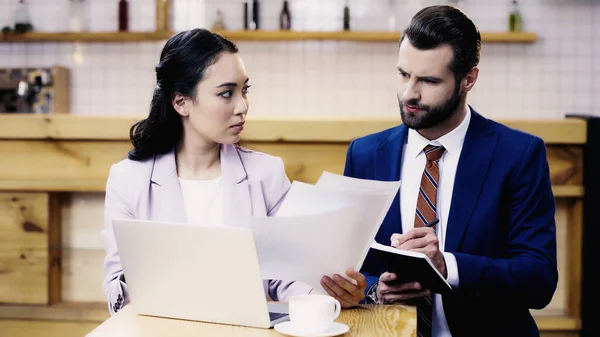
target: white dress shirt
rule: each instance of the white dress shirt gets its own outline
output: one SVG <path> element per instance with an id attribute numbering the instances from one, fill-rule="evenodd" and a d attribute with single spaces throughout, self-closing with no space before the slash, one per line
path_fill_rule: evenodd
<path id="1" fill-rule="evenodd" d="M 457 287 L 459 283 L 459 278 L 456 259 L 451 253 L 444 252 L 447 219 L 449 215 L 456 172 L 462 148 L 471 117 L 471 109 L 467 106 L 466 116 L 459 126 L 447 134 L 436 140 L 429 140 L 420 135 L 417 131 L 409 128 L 407 141 L 404 146 L 401 170 L 400 203 L 402 226 L 403 234 L 414 228 L 414 223 L 417 200 L 422 176 L 426 162 L 426 156 L 422 150 L 428 145 L 443 146 L 446 150 L 439 161 L 440 177 L 438 183 L 438 188 L 436 205 L 439 222 L 435 228 L 439 243 L 439 248 L 443 253 L 445 259 L 448 276 L 447 280 L 453 287 Z M 433 309 L 432 336 L 437 337 L 451 336 L 443 309 L 442 298 L 438 293 L 432 296 L 433 302 Z"/>
<path id="2" fill-rule="evenodd" d="M 188 223 L 206 226 L 223 226 L 223 209 L 222 205 L 223 199 L 222 177 L 209 180 L 189 180 L 179 178 L 187 221 Z"/>

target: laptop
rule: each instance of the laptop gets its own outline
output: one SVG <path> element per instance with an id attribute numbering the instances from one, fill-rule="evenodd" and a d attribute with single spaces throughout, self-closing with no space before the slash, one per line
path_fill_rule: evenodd
<path id="1" fill-rule="evenodd" d="M 112 224 L 127 285 L 132 307 L 138 314 L 152 316 L 261 328 L 269 328 L 280 322 L 288 320 L 287 304 L 267 303 L 253 233 L 249 228 L 231 227 L 209 227 L 189 224 L 135 220 L 113 220 Z"/>

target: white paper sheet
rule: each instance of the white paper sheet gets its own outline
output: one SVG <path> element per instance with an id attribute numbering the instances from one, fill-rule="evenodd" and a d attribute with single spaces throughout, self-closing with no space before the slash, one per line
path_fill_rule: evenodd
<path id="1" fill-rule="evenodd" d="M 376 219 L 376 225 L 368 235 L 369 243 L 373 241 L 380 227 L 383 222 L 392 203 L 399 190 L 401 181 L 382 181 L 361 179 L 343 176 L 324 171 L 317 182 L 316 186 L 329 188 L 350 193 L 373 193 L 385 196 L 385 202 L 380 205 L 379 213 Z M 359 264 L 356 270 L 361 266 L 369 251 L 369 244 L 366 244 L 363 248 Z"/>
<path id="2" fill-rule="evenodd" d="M 261 271 L 263 279 L 275 279 L 300 281 L 323 291 L 319 283 L 322 276 L 332 273 L 339 273 L 344 274 L 345 269 L 355 264 L 358 257 L 351 248 L 352 236 L 344 234 L 353 223 L 353 219 L 359 218 L 359 209 L 350 207 L 324 213 L 299 216 L 271 217 L 255 217 L 250 219 L 250 226 L 254 232 L 258 253 Z"/>
<path id="3" fill-rule="evenodd" d="M 330 172 L 324 171 L 315 186 L 319 186 L 331 188 L 339 190 L 345 190 L 369 192 L 376 192 L 395 195 L 397 193 L 400 186 L 400 181 L 383 181 L 362 179 L 338 175 Z"/>
<path id="4" fill-rule="evenodd" d="M 325 173 L 317 185 L 294 182 L 275 217 L 251 217 L 250 226 L 254 232 L 260 262 L 262 277 L 266 279 L 297 280 L 324 292 L 319 282 L 323 275 L 344 274 L 347 268 L 359 269 L 364 261 L 370 245 L 390 206 L 399 187 L 399 182 L 371 182 Z"/>
<path id="5" fill-rule="evenodd" d="M 360 192 L 340 190 L 331 187 L 317 186 L 297 181 L 293 181 L 291 186 L 285 198 L 275 216 L 296 216 L 323 213 L 341 208 L 353 206 L 369 200 L 370 196 L 381 196 L 381 193 L 373 192 Z"/>

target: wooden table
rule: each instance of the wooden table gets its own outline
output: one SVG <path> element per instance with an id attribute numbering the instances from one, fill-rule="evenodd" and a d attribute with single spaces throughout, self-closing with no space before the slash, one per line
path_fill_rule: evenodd
<path id="1" fill-rule="evenodd" d="M 171 336 L 175 337 L 222 336 L 249 337 L 284 336 L 273 329 L 263 329 L 234 326 L 152 317 L 137 315 L 131 306 L 127 306 L 107 320 L 90 333 L 86 337 L 136 337 Z M 350 327 L 350 331 L 342 336 L 382 336 L 412 337 L 416 336 L 416 311 L 414 307 L 392 305 L 364 305 L 356 308 L 343 310 L 337 321 L 346 324 Z"/>

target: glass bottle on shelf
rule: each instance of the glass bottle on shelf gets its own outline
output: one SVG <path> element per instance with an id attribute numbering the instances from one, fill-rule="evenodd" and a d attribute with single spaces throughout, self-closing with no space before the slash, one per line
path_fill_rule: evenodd
<path id="1" fill-rule="evenodd" d="M 129 5 L 127 0 L 120 0 L 118 4 L 118 11 L 119 31 L 128 31 L 129 27 L 128 26 L 129 20 L 128 5 Z"/>
<path id="2" fill-rule="evenodd" d="M 244 1 L 243 8 L 243 17 L 244 15 L 243 24 L 244 30 L 248 30 L 249 28 L 249 5 L 248 1 Z"/>
<path id="3" fill-rule="evenodd" d="M 260 4 L 258 0 L 253 0 L 252 3 L 252 18 L 250 24 L 250 30 L 259 30 L 260 28 Z"/>
<path id="4" fill-rule="evenodd" d="M 69 3 L 70 6 L 69 11 L 69 15 L 68 24 L 70 32 L 81 32 L 86 30 L 85 23 L 86 23 L 85 16 L 85 0 L 70 0 Z"/>
<path id="5" fill-rule="evenodd" d="M 226 30 L 226 26 L 223 12 L 219 9 L 217 9 L 216 16 L 216 18 L 212 26 L 212 30 Z"/>
<path id="6" fill-rule="evenodd" d="M 291 15 L 289 9 L 288 2 L 289 1 L 285 0 L 283 2 L 283 6 L 282 10 L 280 14 L 280 29 L 283 30 L 290 30 L 291 28 Z"/>
<path id="7" fill-rule="evenodd" d="M 17 7 L 15 14 L 15 31 L 20 33 L 29 31 L 33 30 L 33 28 L 30 17 L 29 9 L 27 4 L 24 0 L 20 0 Z"/>
<path id="8" fill-rule="evenodd" d="M 396 15 L 394 3 L 394 0 L 389 0 L 388 3 L 388 31 L 394 32 L 397 31 L 396 22 Z"/>
<path id="9" fill-rule="evenodd" d="M 343 12 L 343 30 L 345 31 L 349 31 L 350 29 L 350 11 L 348 1 L 346 1 L 345 4 Z"/>
<path id="10" fill-rule="evenodd" d="M 164 32 L 169 31 L 169 0 L 157 0 L 156 21 L 156 30 Z"/>
<path id="11" fill-rule="evenodd" d="M 521 32 L 522 30 L 522 20 L 520 11 L 519 6 L 517 0 L 513 0 L 511 6 L 511 8 L 509 16 L 509 31 L 512 32 Z"/>

